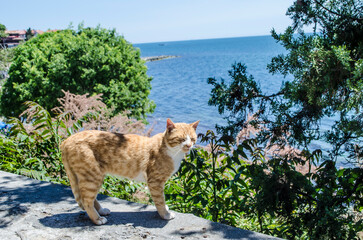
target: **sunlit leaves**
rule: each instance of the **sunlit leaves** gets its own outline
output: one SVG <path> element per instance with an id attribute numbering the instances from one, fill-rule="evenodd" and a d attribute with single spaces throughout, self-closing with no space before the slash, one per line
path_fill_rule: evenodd
<path id="1" fill-rule="evenodd" d="M 103 94 L 103 98 L 108 107 L 114 109 L 114 114 L 129 110 L 131 116 L 138 118 L 145 118 L 147 113 L 152 112 L 155 107 L 154 103 L 148 99 L 151 87 L 151 78 L 146 75 L 147 69 L 140 57 L 140 52 L 113 30 L 107 30 L 99 27 L 93 28 L 85 28 L 81 26 L 76 30 L 69 29 L 56 32 L 48 32 L 33 38 L 15 49 L 15 56 L 9 72 L 10 77 L 3 86 L 0 105 L 1 113 L 7 116 L 18 116 L 24 109 L 21 104 L 26 101 L 35 101 L 49 111 L 58 104 L 57 99 L 63 96 L 62 89 L 75 94 Z"/>

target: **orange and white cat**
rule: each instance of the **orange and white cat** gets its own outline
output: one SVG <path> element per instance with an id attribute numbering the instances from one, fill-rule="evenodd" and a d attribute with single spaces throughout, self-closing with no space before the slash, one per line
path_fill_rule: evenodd
<path id="1" fill-rule="evenodd" d="M 152 137 L 148 137 L 131 134 L 120 134 L 93 130 L 80 132 L 71 136 L 62 143 L 61 148 L 63 163 L 70 182 L 73 194 L 80 207 L 85 210 L 92 221 L 98 225 L 104 224 L 108 221 L 104 216 L 110 214 L 110 209 L 102 208 L 96 198 L 99 190 L 102 185 L 105 175 L 108 174 L 125 177 L 134 180 L 147 182 L 150 193 L 160 216 L 164 219 L 169 220 L 175 217 L 169 210 L 165 203 L 164 196 L 164 184 L 178 169 L 185 154 L 192 148 L 195 143 L 197 138 L 196 131 L 199 121 L 190 124 L 182 123 L 174 123 L 168 118 L 165 133 L 160 133 Z"/>

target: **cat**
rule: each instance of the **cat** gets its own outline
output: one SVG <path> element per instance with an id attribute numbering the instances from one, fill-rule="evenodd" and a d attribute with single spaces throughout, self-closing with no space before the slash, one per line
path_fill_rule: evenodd
<path id="1" fill-rule="evenodd" d="M 160 217 L 166 220 L 172 220 L 176 215 L 169 210 L 165 203 L 164 194 L 164 184 L 179 168 L 182 160 L 196 142 L 197 138 L 196 131 L 199 121 L 190 124 L 184 123 L 174 123 L 169 119 L 167 119 L 166 130 L 152 137 L 148 137 L 131 134 L 122 134 L 93 130 L 83 131 L 75 134 L 66 139 L 61 145 L 62 160 L 69 180 L 74 197 L 80 207 L 87 212 L 90 219 L 97 225 L 105 224 L 108 220 L 103 216 L 110 215 L 110 209 L 102 208 L 96 197 L 106 174 L 125 177 L 137 181 L 147 182 L 150 193 Z"/>

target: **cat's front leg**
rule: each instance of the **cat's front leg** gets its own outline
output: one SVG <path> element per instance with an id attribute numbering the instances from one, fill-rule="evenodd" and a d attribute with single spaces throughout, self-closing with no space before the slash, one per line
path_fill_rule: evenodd
<path id="1" fill-rule="evenodd" d="M 170 220 L 175 218 L 175 214 L 173 212 L 169 211 L 169 207 L 166 205 L 165 206 L 167 213 L 164 217 L 161 217 L 166 220 Z"/>
<path id="2" fill-rule="evenodd" d="M 167 207 L 165 203 L 164 192 L 164 182 L 152 181 L 148 181 L 148 185 L 151 195 L 160 217 L 166 220 L 170 220 L 174 218 L 175 218 L 175 214 L 170 211 L 169 210 L 168 205 Z"/>

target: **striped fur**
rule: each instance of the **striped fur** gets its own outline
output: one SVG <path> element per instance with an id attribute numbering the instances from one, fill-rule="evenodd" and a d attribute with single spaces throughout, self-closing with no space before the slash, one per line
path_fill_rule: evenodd
<path id="1" fill-rule="evenodd" d="M 108 221 L 104 216 L 110 213 L 109 209 L 102 208 L 96 198 L 99 190 L 102 185 L 105 175 L 109 174 L 147 182 L 151 195 L 160 216 L 164 219 L 169 220 L 174 218 L 174 214 L 170 212 L 165 204 L 164 195 L 164 185 L 170 176 L 177 171 L 184 156 L 194 145 L 197 137 L 195 131 L 199 121 L 191 124 L 181 123 L 174 123 L 169 119 L 167 119 L 167 127 L 164 133 L 157 134 L 151 138 L 132 134 L 122 134 L 99 131 L 85 131 L 72 135 L 62 143 L 61 147 L 63 163 L 69 179 L 74 196 L 79 206 L 86 211 L 91 220 L 98 225 L 104 224 Z"/>

